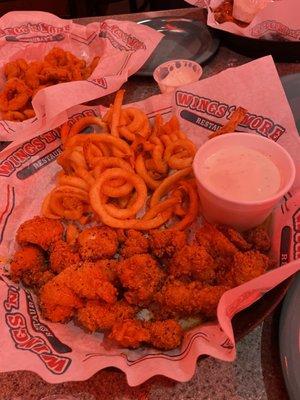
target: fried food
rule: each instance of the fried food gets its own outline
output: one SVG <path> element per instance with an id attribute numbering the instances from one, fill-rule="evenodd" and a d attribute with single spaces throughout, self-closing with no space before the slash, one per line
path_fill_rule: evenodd
<path id="1" fill-rule="evenodd" d="M 151 252 L 158 258 L 169 258 L 171 257 L 186 244 L 187 240 L 187 236 L 185 231 L 173 231 L 168 229 L 166 230 L 153 230 L 149 232 L 149 244 Z"/>
<path id="2" fill-rule="evenodd" d="M 164 275 L 157 262 L 149 254 L 138 254 L 119 262 L 117 266 L 117 274 L 123 286 L 127 290 L 124 295 L 127 301 L 131 304 L 142 305 L 148 303 L 158 289 L 164 277 Z"/>
<path id="3" fill-rule="evenodd" d="M 42 282 L 44 278 L 44 274 L 46 270 L 46 261 L 44 253 L 40 248 L 32 246 L 27 246 L 22 248 L 14 254 L 13 260 L 10 265 L 10 269 L 11 279 L 16 282 L 22 281 L 25 285 L 29 286 L 33 286 L 38 285 Z"/>
<path id="4" fill-rule="evenodd" d="M 150 332 L 145 328 L 143 326 L 142 322 L 137 320 L 131 319 L 127 319 L 125 320 L 116 322 L 113 326 L 110 334 L 109 338 L 118 344 L 119 346 L 133 349 L 138 348 L 141 344 L 149 342 L 150 338 Z"/>
<path id="5" fill-rule="evenodd" d="M 117 235 L 115 231 L 108 227 L 94 227 L 83 230 L 78 236 L 79 253 L 83 260 L 95 260 L 100 259 L 109 258 L 115 255 L 118 245 Z"/>
<path id="6" fill-rule="evenodd" d="M 188 276 L 193 278 L 202 282 L 208 282 L 212 280 L 215 276 L 215 263 L 212 257 L 203 246 L 195 245 L 191 244 L 191 245 L 185 244 L 181 249 L 177 251 L 168 264 L 169 266 L 169 271 L 172 276 L 177 277 Z"/>
<path id="7" fill-rule="evenodd" d="M 85 298 L 90 300 L 94 300 L 100 299 L 108 303 L 115 303 L 117 300 L 117 290 L 110 281 L 108 275 L 102 266 L 101 261 L 106 261 L 100 259 L 100 265 L 96 262 L 97 263 L 89 262 L 85 262 L 78 268 L 72 271 L 66 278 L 65 284 L 77 295 L 81 298 Z"/>
<path id="8" fill-rule="evenodd" d="M 255 250 L 251 250 L 243 253 L 239 252 L 234 255 L 233 269 L 233 273 L 236 283 L 236 285 L 240 285 L 263 274 L 268 269 L 269 263 L 269 258 L 263 254 Z"/>
<path id="9" fill-rule="evenodd" d="M 179 347 L 182 341 L 183 335 L 183 331 L 178 322 L 174 320 L 166 320 L 164 321 L 157 321 L 146 324 L 146 326 L 150 334 L 149 343 L 156 348 L 164 350 L 170 350 Z"/>
<path id="10" fill-rule="evenodd" d="M 223 134 L 235 132 L 235 131 L 237 127 L 244 119 L 246 115 L 247 111 L 247 110 L 241 107 L 238 107 L 233 113 L 230 118 L 228 122 L 226 124 L 216 131 L 209 135 L 209 139 L 219 136 Z"/>
<path id="11" fill-rule="evenodd" d="M 270 250 L 271 246 L 271 241 L 267 231 L 263 226 L 259 226 L 257 227 L 252 229 L 244 233 L 247 240 L 249 243 L 253 244 L 254 249 L 255 249 L 261 252 L 266 253 Z"/>
<path id="12" fill-rule="evenodd" d="M 71 274 L 74 268 L 69 267 L 49 281 L 42 287 L 39 293 L 39 304 L 44 317 L 48 319 L 53 322 L 65 322 L 69 320 L 74 314 L 76 309 L 82 307 L 83 303 L 75 293 L 70 289 L 66 286 L 65 282 L 69 274 Z"/>
<path id="13" fill-rule="evenodd" d="M 42 61 L 33 61 L 28 63 L 23 59 L 18 59 L 5 64 L 3 71 L 7 80 L 0 94 L 0 109 L 3 119 L 15 121 L 22 121 L 34 117 L 35 113 L 31 105 L 31 101 L 34 95 L 40 90 L 48 86 L 60 83 L 86 79 L 92 74 L 99 61 L 99 57 L 94 57 L 90 65 L 87 66 L 85 61 L 78 58 L 71 53 L 55 46 L 44 58 Z"/>
<path id="14" fill-rule="evenodd" d="M 66 241 L 63 240 L 63 227 L 59 221 L 37 217 L 20 225 L 17 235 L 18 240 L 24 247 L 16 252 L 11 263 L 11 276 L 16 282 L 20 281 L 36 292 L 43 317 L 54 322 L 66 322 L 73 318 L 81 327 L 90 332 L 100 331 L 108 333 L 110 339 L 119 345 L 134 348 L 143 345 L 150 345 L 162 350 L 170 350 L 179 346 L 182 342 L 183 334 L 182 325 L 189 329 L 206 320 L 215 318 L 219 301 L 225 291 L 260 275 L 272 266 L 269 257 L 256 250 L 248 250 L 252 244 L 247 242 L 244 235 L 227 226 L 216 227 L 207 223 L 196 231 L 196 239 L 188 238 L 186 232 L 173 229 L 157 230 L 146 232 L 116 230 L 106 226 L 95 226 L 83 229 L 80 233 L 76 225 L 66 225 Z M 264 232 L 261 228 L 251 234 L 258 243 L 266 243 Z"/>
<path id="15" fill-rule="evenodd" d="M 225 235 L 221 232 L 214 226 L 206 222 L 202 227 L 197 230 L 195 234 L 195 239 L 198 244 L 204 246 L 209 253 L 214 257 L 219 256 L 231 256 L 235 254 L 238 250 L 235 245 L 228 240 Z"/>
<path id="16" fill-rule="evenodd" d="M 84 224 L 95 220 L 113 228 L 120 229 L 148 230 L 158 228 L 167 223 L 170 229 L 185 230 L 198 218 L 198 194 L 191 167 L 195 151 L 195 146 L 180 129 L 178 119 L 174 116 L 165 124 L 161 116 L 156 118 L 152 128 L 147 116 L 143 111 L 136 108 L 123 108 L 124 89 L 116 93 L 114 103 L 102 118 L 88 116 L 77 120 L 72 126 L 69 121 L 60 126 L 63 151 L 56 160 L 63 170 L 57 175 L 57 186 L 45 197 L 42 207 L 42 215 L 55 219 L 62 218 Z M 81 135 L 81 130 L 96 123 L 101 132 Z M 185 180 L 188 176 L 192 179 Z"/>
<path id="17" fill-rule="evenodd" d="M 24 246 L 30 244 L 34 244 L 39 246 L 45 250 L 49 250 L 50 246 L 58 240 L 62 239 L 63 231 L 63 227 L 60 221 L 50 219 L 43 217 L 36 216 L 32 219 L 28 220 L 21 224 L 17 231 L 16 236 L 16 241 L 20 246 Z"/>
<path id="18" fill-rule="evenodd" d="M 232 228 L 228 226 L 219 226 L 218 228 L 230 241 L 232 243 L 240 250 L 245 251 L 249 250 L 252 248 L 252 244 L 246 241 L 246 240 L 241 233 Z"/>
<path id="19" fill-rule="evenodd" d="M 79 325 L 80 325 L 88 331 L 90 332 L 110 330 L 117 321 L 134 318 L 135 308 L 124 301 L 117 302 L 113 304 L 107 304 L 94 300 L 90 300 L 81 308 L 77 311 L 76 315 L 76 319 Z"/>
<path id="20" fill-rule="evenodd" d="M 121 248 L 120 253 L 123 258 L 128 258 L 134 255 L 147 253 L 148 249 L 149 246 L 147 237 L 144 236 L 141 232 L 131 229 L 126 232 L 126 236 L 124 240 Z"/>
<path id="21" fill-rule="evenodd" d="M 172 311 L 181 315 L 190 315 L 200 313 L 209 318 L 215 316 L 218 303 L 221 297 L 229 288 L 225 286 L 203 286 L 201 283 L 196 281 L 187 283 L 176 280 L 171 280 L 165 284 L 156 296 L 156 299 L 160 305 L 168 311 Z"/>
<path id="22" fill-rule="evenodd" d="M 249 24 L 238 20 L 233 17 L 233 4 L 234 0 L 224 0 L 220 5 L 213 10 L 215 21 L 221 24 L 225 22 L 233 22 L 242 27 L 245 27 Z"/>
<path id="23" fill-rule="evenodd" d="M 71 246 L 62 240 L 58 240 L 51 246 L 50 253 L 50 267 L 52 271 L 56 273 L 60 273 L 64 269 L 70 266 L 74 266 L 78 265 L 80 261 L 80 257 L 78 253 L 73 250 Z"/>

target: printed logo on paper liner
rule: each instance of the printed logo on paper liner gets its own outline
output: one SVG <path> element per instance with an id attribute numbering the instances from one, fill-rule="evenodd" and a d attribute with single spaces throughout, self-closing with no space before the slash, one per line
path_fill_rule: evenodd
<path id="1" fill-rule="evenodd" d="M 119 50 L 124 51 L 136 51 L 141 49 L 146 50 L 146 45 L 141 41 L 135 37 L 127 33 L 122 30 L 116 25 L 110 25 L 103 21 L 100 26 L 100 30 L 99 37 L 108 39 L 111 42 L 112 46 Z"/>
<path id="2" fill-rule="evenodd" d="M 4 37 L 6 41 L 15 42 L 30 42 L 34 43 L 45 42 L 62 41 L 65 37 L 65 33 L 69 31 L 70 28 L 69 25 L 62 27 L 58 27 L 41 22 L 36 24 L 28 23 L 13 27 L 0 28 L 0 38 Z M 36 34 L 32 36 L 27 36 L 31 34 Z"/>
<path id="3" fill-rule="evenodd" d="M 177 106 L 191 110 L 192 111 L 181 110 L 180 115 L 183 119 L 209 130 L 215 131 L 223 125 L 194 113 L 197 112 L 208 115 L 215 118 L 225 118 L 229 120 L 232 114 L 237 108 L 235 105 L 231 105 L 217 101 L 217 100 L 201 97 L 191 93 L 178 90 L 175 94 L 175 99 Z M 247 112 L 242 122 L 238 126 L 241 128 L 245 128 L 254 131 L 263 136 L 276 141 L 286 132 L 285 128 L 266 117 Z"/>
<path id="4" fill-rule="evenodd" d="M 0 176 L 7 177 L 11 176 L 12 174 L 26 163 L 32 158 L 45 149 L 46 149 L 47 145 L 55 141 L 60 135 L 58 131 L 54 130 L 42 134 L 24 143 L 19 147 L 15 150 L 8 156 L 0 162 Z M 55 159 L 59 153 L 57 153 L 56 157 L 41 161 L 41 166 L 45 166 Z M 39 169 L 37 164 L 34 171 L 36 172 Z M 48 154 L 42 158 L 49 156 Z M 39 160 L 35 161 L 39 163 Z M 25 176 L 28 177 L 29 175 Z"/>
<path id="5" fill-rule="evenodd" d="M 300 39 L 300 29 L 295 30 L 291 29 L 287 26 L 278 21 L 272 20 L 266 20 L 252 27 L 251 31 L 251 35 L 254 37 L 268 40 L 287 41 L 291 38 L 291 39 L 298 40 Z"/>
<path id="6" fill-rule="evenodd" d="M 293 215 L 293 226 L 294 230 L 293 241 L 293 254 L 294 260 L 299 259 L 300 257 L 300 208 L 298 208 L 296 212 Z"/>
<path id="7" fill-rule="evenodd" d="M 20 288 L 10 285 L 5 282 L 8 286 L 7 297 L 3 304 L 5 312 L 5 321 L 12 339 L 17 349 L 30 352 L 38 356 L 47 369 L 55 375 L 60 375 L 66 372 L 71 363 L 71 359 L 54 353 L 51 348 L 44 339 L 39 336 L 34 336 L 29 332 L 25 316 L 19 311 L 20 305 Z M 66 350 L 72 351 L 69 347 L 60 342 L 53 334 L 51 330 L 44 324 L 40 324 L 39 327 L 40 331 L 43 330 L 44 335 L 51 334 L 52 340 L 55 338 L 57 347 L 61 348 L 62 350 L 64 345 Z M 35 318 L 33 323 L 34 312 L 29 313 L 33 327 L 34 325 L 36 331 L 39 320 Z"/>

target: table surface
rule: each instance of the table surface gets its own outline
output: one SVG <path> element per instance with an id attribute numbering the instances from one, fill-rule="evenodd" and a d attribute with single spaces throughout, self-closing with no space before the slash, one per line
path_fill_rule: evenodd
<path id="1" fill-rule="evenodd" d="M 110 369 L 101 371 L 85 382 L 71 382 L 55 385 L 46 383 L 33 373 L 27 372 L 0 373 L 0 400 L 39 400 L 46 396 L 71 394 L 80 400 L 169 400 L 181 400 L 185 399 L 196 400 L 288 400 L 281 372 L 278 350 L 278 319 L 279 311 L 277 311 L 239 343 L 236 362 L 230 363 L 223 362 L 209 358 L 199 360 L 195 375 L 191 381 L 181 384 L 162 377 L 155 377 L 139 387 L 131 388 L 127 385 L 124 374 L 117 370 Z M 241 65 L 252 59 L 221 45 L 217 53 L 204 67 L 203 78 L 211 76 L 229 67 Z M 125 103 L 143 99 L 159 92 L 152 78 L 132 76 L 125 85 L 126 93 Z M 185 9 L 112 16 L 114 19 L 135 21 L 160 16 L 192 18 L 205 22 L 205 16 L 202 10 L 191 8 Z M 280 76 L 300 72 L 300 63 L 276 63 L 277 69 Z M 85 24 L 103 19 L 108 17 L 78 19 L 76 22 Z M 112 96 L 105 99 L 106 104 L 110 104 Z"/>

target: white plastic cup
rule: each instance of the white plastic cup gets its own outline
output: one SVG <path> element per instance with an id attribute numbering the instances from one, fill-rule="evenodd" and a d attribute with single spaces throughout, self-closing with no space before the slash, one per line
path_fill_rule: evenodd
<path id="1" fill-rule="evenodd" d="M 160 65 L 153 71 L 153 76 L 159 87 L 162 93 L 168 93 L 174 91 L 178 87 L 194 82 L 198 81 L 202 75 L 203 71 L 201 66 L 196 62 L 189 60 L 171 60 Z"/>
<path id="2" fill-rule="evenodd" d="M 193 164 L 193 168 L 197 183 L 201 206 L 201 210 L 202 214 L 208 222 L 229 225 L 241 231 L 250 229 L 261 224 L 270 214 L 279 201 L 289 190 L 294 182 L 296 170 L 294 163 L 290 155 L 282 146 L 271 140 L 255 134 L 243 133 L 240 132 L 224 134 L 209 140 L 200 147 L 195 156 Z M 206 186 L 199 171 L 199 166 L 207 158 L 224 147 L 232 145 L 244 146 L 260 152 L 269 157 L 272 162 L 276 165 L 281 175 L 281 184 L 278 191 L 273 195 L 263 200 L 255 201 L 235 201 L 224 198 Z"/>

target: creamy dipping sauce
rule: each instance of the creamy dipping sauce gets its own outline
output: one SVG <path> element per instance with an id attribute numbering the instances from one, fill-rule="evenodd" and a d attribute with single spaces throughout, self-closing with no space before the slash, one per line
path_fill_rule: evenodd
<path id="1" fill-rule="evenodd" d="M 199 171 L 199 176 L 204 186 L 218 195 L 229 200 L 238 201 L 260 201 L 271 197 L 279 190 L 281 183 L 281 177 L 280 172 L 277 167 L 269 157 L 256 150 L 244 146 L 236 145 L 232 145 L 219 150 L 211 155 L 200 164 Z"/>
<path id="2" fill-rule="evenodd" d="M 168 86 L 178 86 L 186 84 L 192 82 L 194 77 L 191 74 L 188 70 L 184 69 L 174 69 L 173 71 L 168 74 L 165 78 L 161 80 L 161 84 L 162 83 Z"/>

